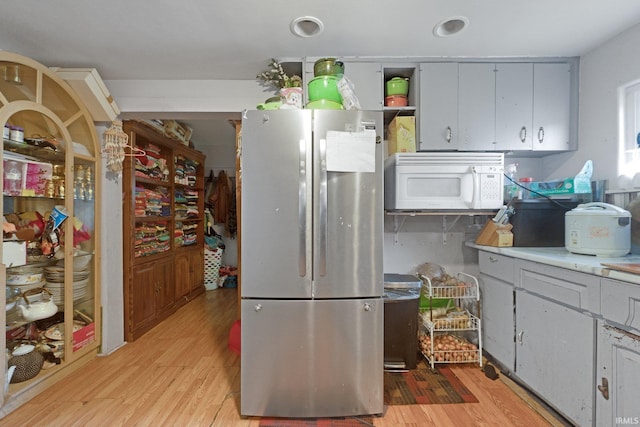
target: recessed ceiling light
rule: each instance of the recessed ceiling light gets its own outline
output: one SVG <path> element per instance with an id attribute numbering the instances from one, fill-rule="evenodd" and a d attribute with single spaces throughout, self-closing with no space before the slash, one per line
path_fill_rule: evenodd
<path id="1" fill-rule="evenodd" d="M 469 21 L 467 17 L 461 16 L 455 16 L 457 17 L 452 17 L 440 22 L 435 26 L 433 30 L 433 34 L 438 37 L 446 37 L 451 36 L 460 32 L 467 27 Z"/>
<path id="2" fill-rule="evenodd" d="M 311 37 L 319 35 L 324 29 L 324 25 L 319 19 L 312 16 L 305 16 L 303 17 L 299 17 L 293 20 L 290 25 L 290 29 L 293 34 L 300 37 Z"/>

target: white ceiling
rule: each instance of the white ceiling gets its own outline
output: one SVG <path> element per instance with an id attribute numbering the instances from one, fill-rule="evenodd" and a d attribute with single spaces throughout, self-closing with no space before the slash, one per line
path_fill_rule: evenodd
<path id="1" fill-rule="evenodd" d="M 523 57 L 580 56 L 623 31 L 640 22 L 640 0 L 404 0 L 393 2 L 377 0 L 328 0 L 312 2 L 297 0 L 241 0 L 226 2 L 207 0 L 112 0 L 105 2 L 66 0 L 23 0 L 10 2 L 5 0 L 0 15 L 0 49 L 28 56 L 48 66 L 96 68 L 104 80 L 137 79 L 252 79 L 267 66 L 269 58 L 334 57 Z M 302 38 L 292 35 L 289 28 L 290 22 L 299 16 L 315 16 L 324 23 L 325 30 L 315 38 Z M 467 28 L 456 36 L 445 38 L 433 37 L 432 30 L 436 23 L 453 16 L 465 16 L 470 20 Z"/>

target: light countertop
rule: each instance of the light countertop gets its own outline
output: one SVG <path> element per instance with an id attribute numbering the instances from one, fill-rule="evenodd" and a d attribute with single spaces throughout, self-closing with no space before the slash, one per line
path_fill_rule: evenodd
<path id="1" fill-rule="evenodd" d="M 623 257 L 617 257 L 613 258 L 605 257 L 598 257 L 590 255 L 575 254 L 567 251 L 564 247 L 498 247 L 479 245 L 470 241 L 465 244 L 473 248 L 506 256 L 550 265 L 623 281 L 629 282 L 640 285 L 640 275 L 636 274 L 613 270 L 609 268 L 602 266 L 601 263 L 640 263 L 640 255 L 636 254 L 629 254 Z"/>

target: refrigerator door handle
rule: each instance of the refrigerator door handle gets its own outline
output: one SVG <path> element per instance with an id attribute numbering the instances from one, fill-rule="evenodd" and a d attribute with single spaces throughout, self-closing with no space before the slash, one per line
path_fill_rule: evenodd
<path id="1" fill-rule="evenodd" d="M 326 276 L 327 246 L 328 222 L 327 216 L 328 204 L 327 185 L 328 187 L 327 176 L 326 151 L 327 147 L 326 139 L 320 139 L 319 149 L 320 157 L 320 163 L 319 204 L 319 262 L 318 271 L 319 275 L 323 277 Z"/>
<path id="2" fill-rule="evenodd" d="M 306 152 L 307 141 L 302 138 L 299 142 L 299 276 L 302 277 L 306 276 L 306 255 L 307 251 L 306 246 L 306 232 L 307 226 L 306 222 L 307 196 L 307 175 Z"/>

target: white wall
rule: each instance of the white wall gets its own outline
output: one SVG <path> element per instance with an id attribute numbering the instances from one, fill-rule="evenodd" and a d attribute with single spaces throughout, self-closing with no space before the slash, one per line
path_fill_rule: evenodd
<path id="1" fill-rule="evenodd" d="M 123 221 L 122 204 L 123 206 L 122 180 L 117 178 L 111 173 L 106 170 L 106 158 L 102 158 L 102 189 L 101 213 L 102 223 L 100 224 L 101 240 L 101 301 L 103 309 L 102 318 L 102 337 L 101 354 L 109 354 L 121 346 L 124 342 L 124 305 L 123 282 L 123 241 L 122 237 Z M 101 141 L 106 126 L 97 126 L 97 131 Z"/>
<path id="2" fill-rule="evenodd" d="M 579 138 L 577 151 L 548 157 L 543 160 L 543 172 L 550 178 L 560 178 L 572 175 L 573 171 L 578 172 L 586 160 L 591 159 L 594 164 L 593 180 L 608 179 L 610 189 L 622 188 L 618 185 L 617 159 L 618 141 L 618 124 L 617 91 L 620 86 L 640 78 L 640 55 L 638 55 L 640 43 L 640 24 L 628 30 L 581 57 L 580 68 Z"/>

